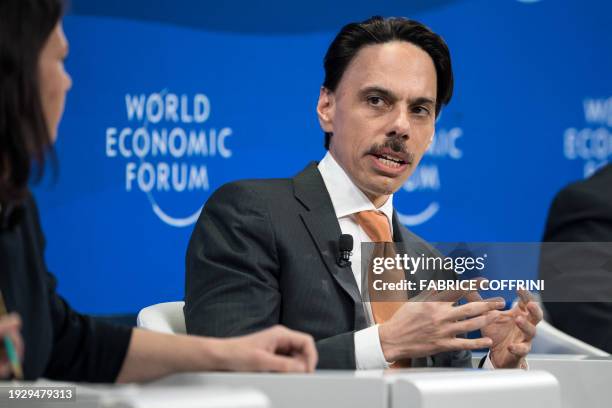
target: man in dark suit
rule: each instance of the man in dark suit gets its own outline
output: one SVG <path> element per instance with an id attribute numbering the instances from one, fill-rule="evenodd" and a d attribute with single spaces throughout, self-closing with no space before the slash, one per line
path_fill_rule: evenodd
<path id="1" fill-rule="evenodd" d="M 599 258 L 604 266 L 600 268 L 580 269 L 567 267 L 563 270 L 547 268 L 541 268 L 541 278 L 547 281 L 554 281 L 559 290 L 571 291 L 580 300 L 595 300 L 612 299 L 612 293 L 608 292 L 612 284 L 612 272 L 609 261 L 612 244 L 612 164 L 608 164 L 587 179 L 567 186 L 557 194 L 551 206 L 544 235 L 543 241 L 552 242 L 611 243 L 609 244 L 593 244 L 569 251 L 551 246 L 543 256 L 555 257 L 557 265 L 576 265 L 576 254 L 588 257 L 592 262 L 594 258 Z M 549 299 L 544 295 L 545 305 L 551 323 L 559 329 L 592 345 L 608 352 L 612 353 L 612 303 L 599 301 L 583 302 L 559 302 L 560 298 Z M 574 262 L 564 262 L 568 257 L 572 257 Z M 593 293 L 603 291 L 607 293 Z"/>
<path id="2" fill-rule="evenodd" d="M 208 200 L 194 230 L 187 253 L 185 314 L 188 333 L 216 336 L 242 335 L 277 323 L 314 335 L 319 353 L 319 368 L 355 369 L 384 368 L 395 362 L 401 366 L 471 366 L 471 349 L 491 347 L 488 359 L 482 361 L 489 367 L 518 367 L 524 364 L 541 312 L 534 302 L 525 302 L 508 312 L 498 312 L 504 302 L 476 302 L 454 307 L 461 294 L 454 293 L 432 298 L 438 302 L 364 302 L 360 261 L 361 242 L 401 242 L 407 253 L 435 256 L 433 249 L 398 222 L 393 206 L 393 193 L 400 188 L 418 164 L 433 138 L 435 119 L 452 94 L 453 79 L 448 48 L 442 39 L 422 24 L 401 18 L 386 19 L 375 17 L 363 22 L 346 25 L 333 41 L 325 57 L 325 76 L 316 111 L 325 136 L 328 152 L 318 165 L 313 163 L 292 179 L 238 181 L 221 187 Z M 351 234 L 356 242 L 351 266 L 338 262 L 340 234 Z M 483 338 L 465 339 L 464 333 L 481 329 Z"/>

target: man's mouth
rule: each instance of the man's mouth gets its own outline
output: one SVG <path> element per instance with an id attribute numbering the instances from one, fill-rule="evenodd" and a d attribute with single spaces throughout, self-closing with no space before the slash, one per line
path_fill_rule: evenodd
<path id="1" fill-rule="evenodd" d="M 373 155 L 379 162 L 388 167 L 393 168 L 399 168 L 408 163 L 402 159 L 385 154 L 373 154 Z"/>
<path id="2" fill-rule="evenodd" d="M 395 177 L 403 175 L 407 168 L 414 162 L 415 158 L 414 153 L 407 151 L 404 145 L 396 146 L 395 145 L 389 146 L 387 145 L 394 144 L 390 141 L 385 144 L 372 147 L 367 154 L 371 159 L 374 167 L 377 173 L 392 177 Z"/>

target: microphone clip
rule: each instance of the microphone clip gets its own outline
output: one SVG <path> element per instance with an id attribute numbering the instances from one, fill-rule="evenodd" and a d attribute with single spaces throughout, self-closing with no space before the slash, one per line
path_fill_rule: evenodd
<path id="1" fill-rule="evenodd" d="M 347 250 L 340 252 L 340 256 L 337 260 L 338 267 L 339 266 L 343 268 L 345 267 L 349 267 L 353 264 L 350 260 L 351 255 L 352 257 L 352 252 L 350 251 L 345 251 Z"/>
<path id="2" fill-rule="evenodd" d="M 351 265 L 350 257 L 352 256 L 353 242 L 353 237 L 349 234 L 342 234 L 339 239 L 338 244 L 339 256 L 337 260 L 337 265 L 343 268 L 346 267 L 350 267 Z"/>

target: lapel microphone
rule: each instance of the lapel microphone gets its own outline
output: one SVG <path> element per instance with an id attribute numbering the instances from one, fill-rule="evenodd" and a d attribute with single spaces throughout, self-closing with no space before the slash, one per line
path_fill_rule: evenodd
<path id="1" fill-rule="evenodd" d="M 352 235 L 348 234 L 342 234 L 339 238 L 339 257 L 337 261 L 338 266 L 342 267 L 346 267 L 351 266 L 350 258 L 352 254 L 353 246 L 353 239 Z"/>

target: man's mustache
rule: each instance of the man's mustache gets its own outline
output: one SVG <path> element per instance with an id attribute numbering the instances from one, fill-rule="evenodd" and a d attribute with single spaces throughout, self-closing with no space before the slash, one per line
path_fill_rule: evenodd
<path id="1" fill-rule="evenodd" d="M 386 139 L 384 143 L 376 144 L 372 145 L 366 154 L 379 155 L 383 155 L 390 150 L 394 152 L 400 156 L 402 160 L 409 164 L 413 163 L 415 158 L 415 154 L 413 152 L 409 151 L 403 138 L 399 137 L 391 137 Z"/>

